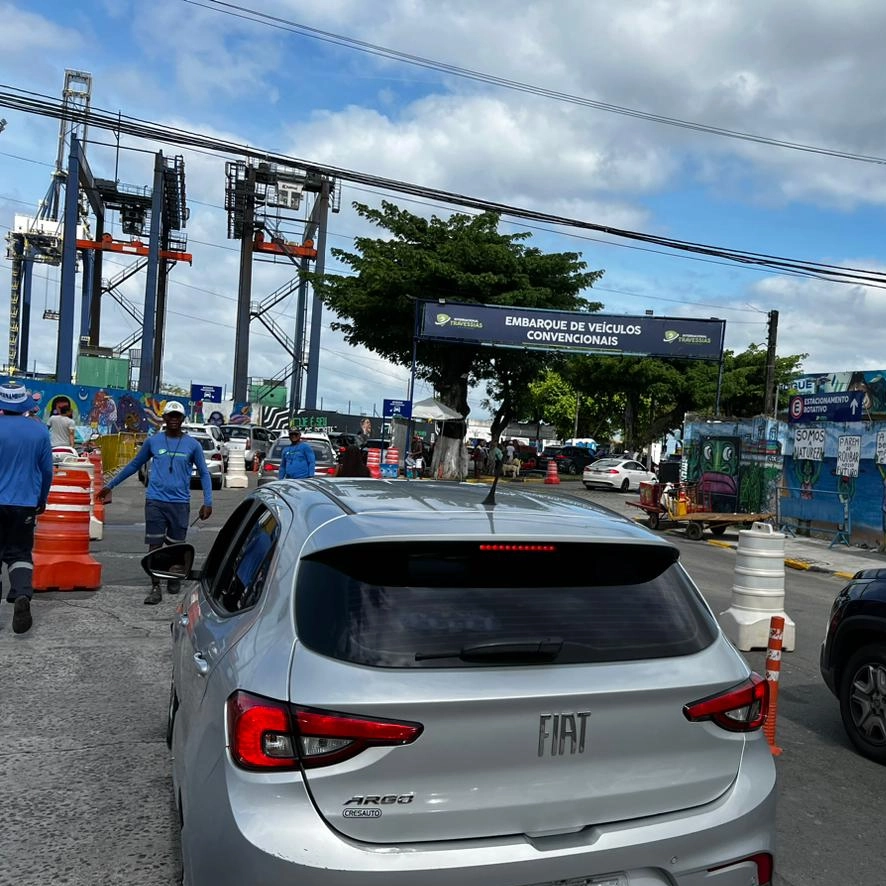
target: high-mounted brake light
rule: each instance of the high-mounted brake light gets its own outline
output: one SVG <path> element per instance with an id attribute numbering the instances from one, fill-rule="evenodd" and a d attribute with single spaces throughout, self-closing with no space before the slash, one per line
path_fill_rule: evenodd
<path id="1" fill-rule="evenodd" d="M 299 768 L 299 762 L 305 769 L 331 765 L 353 757 L 371 746 L 392 746 L 408 744 L 416 740 L 423 730 L 423 724 L 357 717 L 346 714 L 291 706 L 238 690 L 227 701 L 229 746 L 234 761 L 243 768 L 262 770 L 290 770 Z"/>
<path id="2" fill-rule="evenodd" d="M 556 552 L 557 549 L 555 545 L 545 544 L 479 544 L 479 551 L 490 552 Z"/>
<path id="3" fill-rule="evenodd" d="M 769 699 L 769 687 L 767 682 L 756 673 L 752 673 L 746 681 L 721 693 L 685 705 L 683 709 L 684 717 L 693 722 L 709 720 L 726 730 L 733 732 L 749 732 L 761 728 L 767 718 Z"/>

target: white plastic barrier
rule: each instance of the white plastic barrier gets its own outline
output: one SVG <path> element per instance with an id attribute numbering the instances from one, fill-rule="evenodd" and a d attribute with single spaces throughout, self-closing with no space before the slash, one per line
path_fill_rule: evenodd
<path id="1" fill-rule="evenodd" d="M 787 615 L 784 609 L 785 596 L 784 535 L 766 523 L 754 523 L 750 530 L 740 530 L 732 596 L 730 607 L 719 616 L 719 622 L 725 634 L 739 650 L 764 649 L 768 646 L 770 620 L 775 614 L 785 618 L 783 651 L 792 651 L 795 647 L 795 624 Z"/>
<path id="2" fill-rule="evenodd" d="M 95 517 L 95 466 L 89 458 L 77 456 L 75 450 L 75 455 L 63 457 L 58 463 L 60 465 L 74 467 L 89 474 L 90 482 L 90 525 L 89 536 L 90 540 L 103 540 L 103 523 Z"/>
<path id="3" fill-rule="evenodd" d="M 240 446 L 231 445 L 229 449 L 228 460 L 228 467 L 225 477 L 225 486 L 228 488 L 248 488 L 248 480 L 245 463 L 245 448 Z"/>

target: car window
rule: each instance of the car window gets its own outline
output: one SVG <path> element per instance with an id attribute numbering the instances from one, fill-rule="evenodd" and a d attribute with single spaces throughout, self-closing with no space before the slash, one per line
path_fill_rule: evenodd
<path id="1" fill-rule="evenodd" d="M 211 437 L 205 436 L 194 436 L 199 441 L 201 446 L 204 451 L 214 451 L 217 449 L 216 442 Z"/>
<path id="2" fill-rule="evenodd" d="M 233 544 L 243 528 L 244 523 L 255 506 L 254 500 L 242 501 L 222 526 L 212 546 L 204 564 L 201 575 L 201 581 L 205 590 L 209 593 Z"/>
<path id="3" fill-rule="evenodd" d="M 303 440 L 308 443 L 313 451 L 317 461 L 327 462 L 334 461 L 335 457 L 331 445 L 324 440 Z M 269 457 L 273 460 L 282 460 L 283 452 L 290 444 L 289 439 L 278 440 L 271 451 Z"/>
<path id="4" fill-rule="evenodd" d="M 641 464 L 635 461 L 631 461 L 626 463 L 625 467 L 629 470 L 636 471 L 645 471 L 645 467 Z"/>
<path id="5" fill-rule="evenodd" d="M 714 641 L 718 628 L 683 571 L 673 563 L 673 554 L 647 546 L 565 544 L 545 553 L 480 553 L 477 543 L 381 543 L 320 552 L 300 562 L 296 586 L 296 619 L 299 638 L 307 647 L 323 655 L 363 665 L 398 668 L 483 666 L 476 661 L 462 661 L 460 649 L 477 645 L 556 638 L 564 642 L 555 664 L 665 658 L 697 652 Z"/>
<path id="6" fill-rule="evenodd" d="M 227 428 L 228 439 L 248 439 L 250 436 L 250 431 L 248 428 L 234 427 Z"/>
<path id="7" fill-rule="evenodd" d="M 260 599 L 280 533 L 279 521 L 266 507 L 259 505 L 248 516 L 237 539 L 233 544 L 229 555 L 222 563 L 209 592 L 210 599 L 219 610 L 230 613 L 240 612 L 253 606 Z"/>

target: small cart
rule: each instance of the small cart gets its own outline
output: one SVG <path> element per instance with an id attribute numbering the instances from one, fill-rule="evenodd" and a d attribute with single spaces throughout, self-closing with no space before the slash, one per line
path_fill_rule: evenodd
<path id="1" fill-rule="evenodd" d="M 715 535 L 722 535 L 729 525 L 741 525 L 747 529 L 756 522 L 769 522 L 774 516 L 769 513 L 724 513 L 712 511 L 710 503 L 700 491 L 698 484 L 678 484 L 665 492 L 665 486 L 657 483 L 643 483 L 640 488 L 641 500 L 626 503 L 647 512 L 647 524 L 652 529 L 659 529 L 663 520 L 675 525 L 685 524 L 687 537 L 692 540 L 700 540 L 706 527 Z"/>

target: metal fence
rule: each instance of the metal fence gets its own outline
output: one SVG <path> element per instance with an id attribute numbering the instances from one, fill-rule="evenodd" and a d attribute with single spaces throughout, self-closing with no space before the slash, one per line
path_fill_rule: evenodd
<path id="1" fill-rule="evenodd" d="M 850 545 L 851 527 L 851 519 L 848 499 L 842 498 L 839 493 L 816 490 L 804 490 L 782 486 L 778 488 L 777 505 L 777 517 L 779 528 L 790 535 L 823 535 L 831 538 L 830 548 L 837 544 Z"/>
<path id="2" fill-rule="evenodd" d="M 122 434 L 106 435 L 99 438 L 98 446 L 102 454 L 102 460 L 103 472 L 106 478 L 110 478 L 129 462 L 136 454 L 147 435 L 126 433 Z"/>

